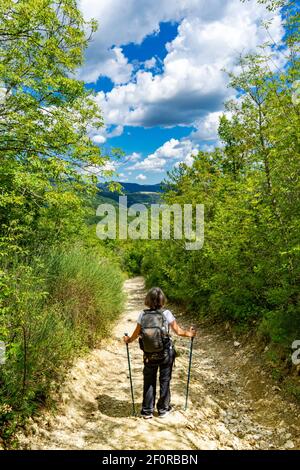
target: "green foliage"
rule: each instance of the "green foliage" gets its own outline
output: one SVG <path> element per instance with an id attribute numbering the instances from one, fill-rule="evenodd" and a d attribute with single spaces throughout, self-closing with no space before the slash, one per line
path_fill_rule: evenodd
<path id="1" fill-rule="evenodd" d="M 123 271 L 127 273 L 129 277 L 130 276 L 134 276 L 141 275 L 142 265 L 144 259 L 147 253 L 150 243 L 144 240 L 126 240 L 128 241 L 118 242 L 115 249 L 118 248 L 118 254 Z"/>
<path id="2" fill-rule="evenodd" d="M 275 343 L 283 344 L 289 346 L 294 339 L 298 339 L 300 336 L 300 331 L 299 310 L 290 305 L 285 308 L 285 304 L 283 309 L 271 311 L 266 312 L 262 321 L 259 327 L 260 333 L 269 340 L 271 340 Z"/>
<path id="3" fill-rule="evenodd" d="M 119 314 L 122 309 L 124 299 L 122 291 L 123 278 L 118 266 L 78 245 L 66 251 L 56 251 L 35 259 L 29 264 L 16 259 L 13 266 L 9 266 L 10 289 L 2 306 L 5 313 L 1 315 L 0 332 L 7 345 L 6 362 L 0 369 L 1 390 L 0 395 L 0 407 L 9 410 L 2 418 L 3 423 L 1 434 L 3 438 L 8 438 L 22 417 L 31 415 L 38 406 L 45 404 L 74 356 L 90 347 L 109 332 L 109 325 Z"/>
<path id="4" fill-rule="evenodd" d="M 0 435 L 6 439 L 11 436 L 24 417 L 31 415 L 39 405 L 47 402 L 74 356 L 94 345 L 96 341 L 108 332 L 109 323 L 119 314 L 123 302 L 122 277 L 115 261 L 116 258 L 104 244 L 100 245 L 87 223 L 91 214 L 90 199 L 96 194 L 98 181 L 91 168 L 96 167 L 100 171 L 107 159 L 88 136 L 102 126 L 102 118 L 94 97 L 75 76 L 76 69 L 83 64 L 83 52 L 96 26 L 95 21 L 85 22 L 75 0 L 3 0 L 0 5 L 0 257 L 0 340 L 5 342 L 7 359 L 5 364 L 0 366 Z M 103 175 L 112 173 L 103 169 Z M 117 149 L 114 156 L 120 153 Z"/>
<path id="5" fill-rule="evenodd" d="M 85 169 L 92 165 L 102 166 L 105 159 L 88 136 L 88 130 L 102 127 L 102 118 L 93 96 L 86 91 L 84 83 L 74 78 L 75 69 L 82 64 L 83 52 L 88 40 L 86 32 L 95 30 L 94 22 L 86 23 L 77 7 L 75 0 L 52 1 L 48 0 L 21 1 L 5 0 L 0 7 L 0 54 L 1 58 L 0 73 L 0 183 L 1 187 L 0 204 L 1 241 L 7 245 L 26 248 L 29 243 L 38 246 L 47 238 L 47 243 L 69 238 L 78 232 L 78 220 L 82 219 L 83 210 L 81 194 L 96 192 L 96 176 L 87 176 Z"/>
<path id="6" fill-rule="evenodd" d="M 120 312 L 123 302 L 123 296 L 122 287 L 123 279 L 116 264 L 103 257 L 95 258 L 94 251 L 87 252 L 78 247 L 64 253 L 56 252 L 47 262 L 51 278 L 49 287 L 51 296 L 57 300 L 67 322 L 72 328 L 79 332 L 81 340 L 92 347 L 99 335 L 107 333 L 110 324 Z"/>

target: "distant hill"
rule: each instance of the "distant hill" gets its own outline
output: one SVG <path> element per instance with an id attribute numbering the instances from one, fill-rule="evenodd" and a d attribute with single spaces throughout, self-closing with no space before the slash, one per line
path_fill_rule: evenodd
<path id="1" fill-rule="evenodd" d="M 123 189 L 123 194 L 127 196 L 128 205 L 139 203 L 147 205 L 154 203 L 159 203 L 160 201 L 161 194 L 163 191 L 160 184 L 146 185 L 135 183 L 119 182 Z M 120 194 L 116 192 L 112 192 L 108 190 L 108 186 L 106 183 L 102 183 L 97 186 L 100 188 L 99 195 L 111 199 L 115 201 L 119 201 Z"/>
<path id="2" fill-rule="evenodd" d="M 144 185 L 136 183 L 120 182 L 119 183 L 123 188 L 124 193 L 135 193 L 140 192 L 142 193 L 147 192 L 151 192 L 155 193 L 164 191 L 161 188 L 161 183 L 150 185 Z M 107 191 L 108 185 L 107 183 L 101 183 L 97 186 L 104 191 Z"/>

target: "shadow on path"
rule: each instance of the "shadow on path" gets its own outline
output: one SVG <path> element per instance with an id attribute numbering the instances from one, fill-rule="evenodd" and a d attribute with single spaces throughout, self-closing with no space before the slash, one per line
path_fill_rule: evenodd
<path id="1" fill-rule="evenodd" d="M 96 397 L 97 402 L 98 406 L 98 410 L 103 414 L 107 416 L 114 417 L 123 417 L 123 418 L 132 416 L 132 403 L 129 401 L 120 400 L 106 394 Z M 140 403 L 135 405 L 136 412 L 140 411 Z"/>

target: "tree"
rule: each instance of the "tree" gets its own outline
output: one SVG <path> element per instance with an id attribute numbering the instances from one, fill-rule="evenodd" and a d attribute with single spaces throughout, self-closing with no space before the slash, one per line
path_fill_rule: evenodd
<path id="1" fill-rule="evenodd" d="M 5 237 L 20 237 L 17 245 L 26 243 L 34 232 L 36 238 L 42 229 L 41 239 L 62 234 L 68 214 L 72 220 L 68 225 L 76 222 L 75 212 L 81 208 L 79 193 L 95 188 L 96 177 L 86 173 L 85 169 L 92 165 L 102 167 L 106 160 L 89 137 L 89 132 L 102 126 L 101 115 L 92 95 L 87 92 L 83 83 L 75 78 L 76 69 L 83 63 L 83 52 L 96 25 L 94 21 L 85 22 L 74 0 L 3 0 L 0 7 L 0 83 L 1 87 L 0 102 L 0 183 L 1 187 L 0 206 L 1 235 Z"/>

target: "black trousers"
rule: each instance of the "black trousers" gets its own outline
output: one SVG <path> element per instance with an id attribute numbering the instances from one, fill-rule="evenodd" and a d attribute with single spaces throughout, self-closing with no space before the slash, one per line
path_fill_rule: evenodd
<path id="1" fill-rule="evenodd" d="M 156 390 L 157 374 L 159 369 L 160 396 L 157 405 L 158 412 L 161 413 L 170 409 L 170 384 L 175 354 L 172 348 L 166 351 L 164 359 L 158 362 L 153 362 L 146 356 L 144 356 L 144 369 L 143 373 L 144 377 L 143 400 L 141 415 L 152 415 L 155 407 Z"/>

